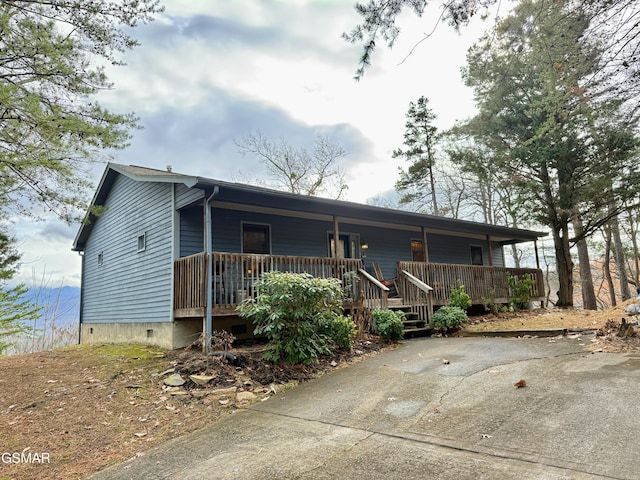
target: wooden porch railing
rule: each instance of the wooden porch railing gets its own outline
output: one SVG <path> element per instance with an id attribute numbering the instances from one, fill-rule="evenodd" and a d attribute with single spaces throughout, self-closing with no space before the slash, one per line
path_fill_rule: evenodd
<path id="1" fill-rule="evenodd" d="M 396 282 L 399 296 L 403 298 L 403 303 L 410 306 L 410 311 L 418 314 L 419 318 L 425 322 L 429 321 L 433 312 L 432 294 L 433 288 L 410 273 L 405 270 L 399 270 Z"/>
<path id="2" fill-rule="evenodd" d="M 212 275 L 212 313 L 217 314 L 234 314 L 236 308 L 245 298 L 255 295 L 256 284 L 264 272 L 276 271 L 298 273 L 307 273 L 318 278 L 337 278 L 341 280 L 344 290 L 350 298 L 355 298 L 357 293 L 354 281 L 363 265 L 360 259 L 342 259 L 314 257 L 244 254 L 213 252 L 211 255 Z M 174 262 L 174 314 L 177 318 L 184 317 L 199 317 L 205 315 L 207 291 L 207 255 L 205 252 L 179 259 Z"/>
<path id="3" fill-rule="evenodd" d="M 238 304 L 249 296 L 254 296 L 256 284 L 263 272 L 274 271 L 308 273 L 316 278 L 340 278 L 348 300 L 354 300 L 361 294 L 366 308 L 388 308 L 388 289 L 363 269 L 362 262 L 358 259 L 242 254 L 213 252 L 212 257 L 212 313 L 217 314 L 233 314 Z M 450 296 L 452 287 L 460 280 L 474 303 L 480 304 L 489 299 L 499 303 L 506 303 L 513 297 L 507 283 L 506 272 L 520 279 L 529 274 L 535 280 L 531 290 L 531 300 L 542 299 L 544 288 L 542 272 L 538 269 L 523 269 L 414 262 L 399 262 L 397 285 L 400 296 L 424 319 L 429 318 L 433 305 L 446 305 Z M 174 261 L 174 314 L 176 318 L 193 317 L 204 317 L 207 304 L 207 254 L 201 253 Z M 429 287 L 433 288 L 431 295 L 427 293 Z"/>
<path id="4" fill-rule="evenodd" d="M 507 282 L 507 273 L 518 278 L 522 278 L 526 275 L 530 275 L 534 282 L 530 292 L 532 301 L 543 297 L 544 287 L 542 271 L 538 269 L 478 266 L 413 262 L 398 262 L 398 271 L 406 271 L 433 288 L 432 297 L 433 305 L 446 305 L 451 293 L 451 288 L 456 286 L 458 279 L 464 284 L 466 293 L 470 296 L 474 304 L 481 304 L 486 300 L 492 299 L 499 303 L 506 303 L 513 297 Z"/>
<path id="5" fill-rule="evenodd" d="M 205 253 L 201 253 L 178 259 L 174 263 L 174 283 L 173 287 L 174 295 L 174 308 L 176 316 L 189 317 L 196 317 L 203 316 L 207 303 L 206 299 L 207 295 L 207 257 Z"/>

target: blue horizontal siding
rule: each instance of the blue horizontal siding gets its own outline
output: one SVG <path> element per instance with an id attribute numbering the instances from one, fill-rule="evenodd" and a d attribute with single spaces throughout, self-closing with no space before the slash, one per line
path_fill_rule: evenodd
<path id="1" fill-rule="evenodd" d="M 310 256 L 329 257 L 328 240 L 328 233 L 333 231 L 333 222 L 218 208 L 212 208 L 213 226 L 213 251 L 241 253 L 241 222 L 267 224 L 271 226 L 271 253 L 276 255 Z M 373 274 L 372 263 L 378 263 L 386 279 L 397 275 L 397 261 L 412 261 L 411 239 L 421 240 L 423 234 L 419 231 L 405 230 L 353 224 L 344 221 L 339 224 L 340 234 L 358 234 L 361 242 L 366 241 L 369 248 L 363 252 L 366 256 L 363 261 L 368 271 Z M 486 241 L 447 235 L 428 234 L 427 239 L 430 262 L 471 265 L 470 246 L 477 245 L 483 249 L 483 260 L 485 265 L 489 264 Z M 503 265 L 502 246 L 493 242 L 494 256 L 494 265 L 499 266 Z"/>
<path id="2" fill-rule="evenodd" d="M 271 232 L 271 253 L 275 255 L 287 255 L 324 257 L 328 256 L 327 247 L 327 231 L 333 228 L 332 222 L 326 222 L 274 215 L 216 208 L 212 208 L 213 237 L 213 251 L 240 253 L 242 246 L 242 222 L 265 224 L 269 224 Z"/>
<path id="3" fill-rule="evenodd" d="M 83 323 L 97 323 L 158 322 L 171 320 L 172 260 L 172 184 L 137 182 L 123 176 L 118 176 L 105 202 L 106 211 L 97 219 L 85 248 L 85 266 L 83 286 Z M 146 236 L 146 250 L 138 252 L 137 236 L 143 232 Z M 98 266 L 98 255 L 102 251 L 103 264 Z"/>
<path id="4" fill-rule="evenodd" d="M 202 206 L 180 210 L 179 214 L 180 218 L 180 257 L 184 257 L 204 251 L 204 211 Z"/>
<path id="5" fill-rule="evenodd" d="M 205 194 L 204 190 L 193 188 L 189 188 L 182 184 L 175 184 L 175 208 L 180 209 L 186 206 L 196 203 L 200 203 L 204 200 Z"/>

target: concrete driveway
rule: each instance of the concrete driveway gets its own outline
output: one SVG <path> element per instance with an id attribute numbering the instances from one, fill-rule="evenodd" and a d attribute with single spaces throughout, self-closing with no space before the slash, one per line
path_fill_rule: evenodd
<path id="1" fill-rule="evenodd" d="M 586 352 L 590 337 L 525 339 L 503 338 L 431 338 L 406 341 L 398 348 L 278 394 L 192 434 L 163 444 L 140 457 L 95 475 L 91 479 L 356 479 L 476 479 L 640 479 L 640 356 Z M 526 379 L 527 387 L 517 389 L 513 383 Z"/>

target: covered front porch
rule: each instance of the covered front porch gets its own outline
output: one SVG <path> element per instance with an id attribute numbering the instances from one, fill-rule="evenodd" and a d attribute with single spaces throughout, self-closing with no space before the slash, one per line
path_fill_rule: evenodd
<path id="1" fill-rule="evenodd" d="M 489 300 L 498 303 L 506 303 L 514 297 L 507 282 L 507 272 L 520 279 L 529 274 L 534 281 L 530 292 L 531 300 L 540 300 L 543 296 L 544 288 L 542 270 L 536 269 L 480 266 L 401 261 L 397 262 L 397 274 L 393 279 L 393 290 L 367 271 L 361 259 L 248 254 L 213 252 L 209 254 L 202 252 L 197 254 L 178 259 L 174 263 L 173 288 L 173 310 L 175 319 L 218 317 L 236 315 L 236 307 L 246 298 L 255 296 L 257 283 L 263 273 L 271 271 L 306 273 L 318 278 L 336 278 L 340 280 L 345 294 L 344 303 L 345 309 L 352 313 L 362 312 L 367 313 L 375 308 L 390 308 L 390 295 L 396 296 L 391 303 L 417 315 L 427 324 L 436 306 L 446 305 L 452 289 L 460 279 L 474 304 L 482 304 Z"/>

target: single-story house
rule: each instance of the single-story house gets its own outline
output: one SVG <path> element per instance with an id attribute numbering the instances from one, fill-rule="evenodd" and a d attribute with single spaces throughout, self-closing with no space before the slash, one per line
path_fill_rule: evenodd
<path id="1" fill-rule="evenodd" d="M 236 315 L 236 306 L 247 296 L 255 295 L 254 286 L 262 273 L 270 270 L 306 272 L 314 276 L 340 278 L 345 288 L 347 309 L 387 308 L 392 301 L 407 306 L 427 321 L 433 307 L 447 303 L 451 287 L 460 279 L 476 304 L 490 298 L 506 302 L 510 294 L 506 279 L 507 271 L 516 276 L 531 275 L 535 282 L 531 292 L 533 300 L 543 295 L 542 270 L 505 268 L 503 246 L 523 242 L 535 242 L 542 233 L 283 192 L 270 189 L 137 166 L 108 163 L 72 248 L 82 255 L 80 334 L 82 343 L 136 341 L 175 349 L 193 342 L 203 332 L 226 329 L 238 337 L 251 334 L 252 327 Z M 392 278 L 398 299 L 389 299 L 389 282 Z"/>

